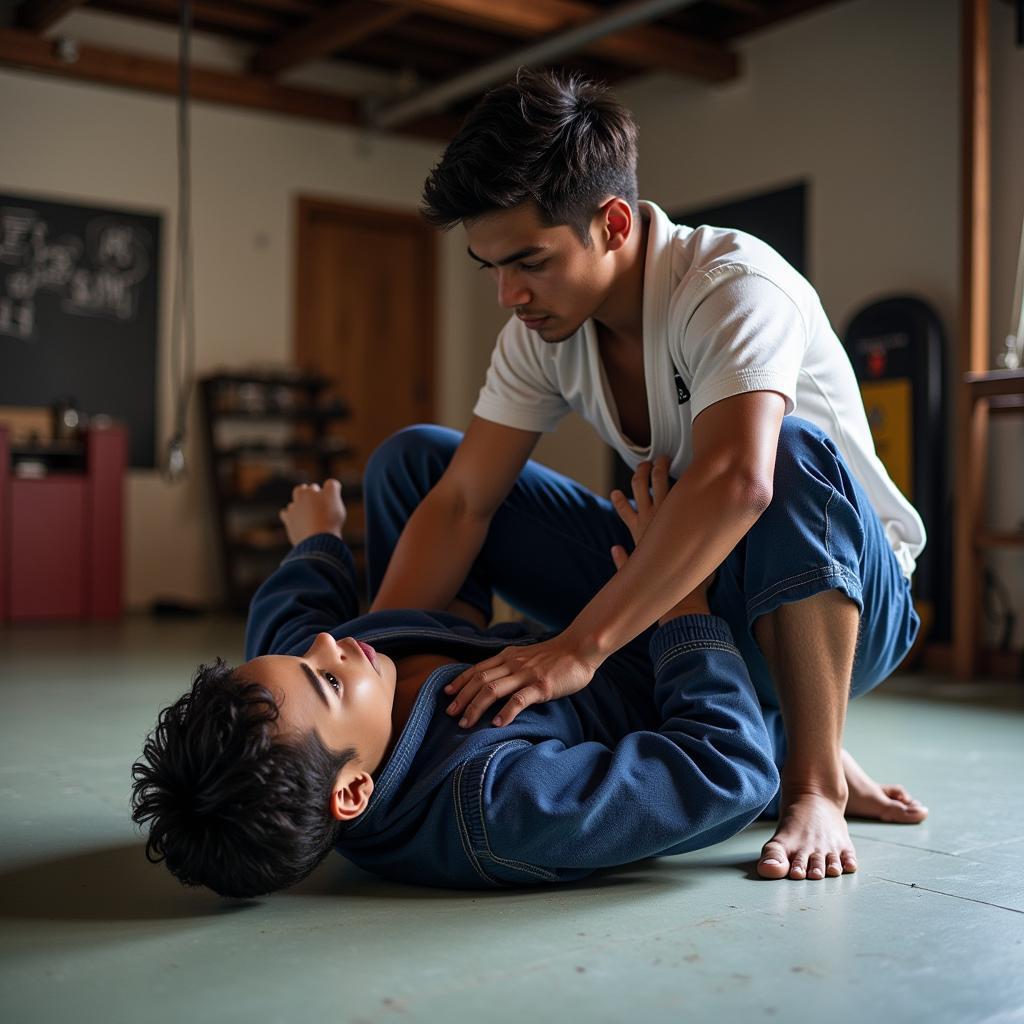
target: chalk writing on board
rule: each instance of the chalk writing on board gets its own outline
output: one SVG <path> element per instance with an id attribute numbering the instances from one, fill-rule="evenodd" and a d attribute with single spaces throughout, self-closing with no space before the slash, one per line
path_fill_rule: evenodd
<path id="1" fill-rule="evenodd" d="M 0 207 L 0 264 L 15 268 L 6 273 L 0 299 L 0 334 L 31 341 L 35 335 L 37 297 L 44 293 L 55 294 L 63 311 L 73 315 L 110 318 L 127 323 L 135 319 L 138 310 L 139 286 L 149 271 L 152 240 L 144 229 L 109 216 L 95 218 L 86 223 L 84 238 L 69 233 L 51 240 L 49 224 L 35 210 L 15 207 Z"/>

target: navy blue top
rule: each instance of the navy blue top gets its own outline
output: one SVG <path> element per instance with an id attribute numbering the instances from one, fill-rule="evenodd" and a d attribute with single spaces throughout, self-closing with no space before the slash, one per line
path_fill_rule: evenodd
<path id="1" fill-rule="evenodd" d="M 530 706 L 503 728 L 489 724 L 501 701 L 472 728 L 463 730 L 444 709 L 450 700 L 442 688 L 468 666 L 510 646 L 538 641 L 516 623 L 481 630 L 454 614 L 394 609 L 359 616 L 352 558 L 343 541 L 321 533 L 298 544 L 254 595 L 246 632 L 246 659 L 266 654 L 303 655 L 319 632 L 359 638 L 393 658 L 422 653 L 445 654 L 458 662 L 432 671 L 422 686 L 406 724 L 375 779 L 375 788 L 364 814 L 342 826 L 336 849 L 362 868 L 394 879 L 441 886 L 492 887 L 575 880 L 599 869 L 649 857 L 675 854 L 720 842 L 742 829 L 770 803 L 780 782 L 760 707 L 743 661 L 724 620 L 711 615 L 678 617 L 652 633 L 649 659 L 634 644 L 605 660 L 587 687 L 569 697 Z"/>

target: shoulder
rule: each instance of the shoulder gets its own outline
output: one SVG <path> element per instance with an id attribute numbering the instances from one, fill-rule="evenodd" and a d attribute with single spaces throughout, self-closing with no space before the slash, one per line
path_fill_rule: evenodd
<path id="1" fill-rule="evenodd" d="M 731 228 L 702 225 L 675 236 L 673 246 L 678 272 L 674 303 L 680 313 L 692 309 L 709 298 L 740 293 L 755 294 L 760 302 L 791 302 L 801 307 L 814 293 L 808 281 L 769 244 L 754 236 Z"/>

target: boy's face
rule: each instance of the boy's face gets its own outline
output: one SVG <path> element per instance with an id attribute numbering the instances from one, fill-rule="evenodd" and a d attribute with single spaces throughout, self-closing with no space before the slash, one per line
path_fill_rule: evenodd
<path id="1" fill-rule="evenodd" d="M 535 205 L 528 201 L 513 208 L 490 213 L 465 223 L 469 253 L 496 282 L 499 305 L 511 310 L 546 342 L 555 343 L 568 340 L 589 317 L 598 316 L 613 284 L 616 264 L 606 244 L 603 208 L 590 224 L 591 245 L 586 247 L 574 229 L 568 225 L 544 226 Z"/>
<path id="2" fill-rule="evenodd" d="M 358 757 L 343 770 L 343 774 L 371 773 L 381 765 L 390 746 L 393 733 L 392 715 L 396 688 L 396 669 L 393 660 L 351 637 L 336 640 L 328 633 L 322 632 L 302 656 L 268 655 L 254 659 L 237 667 L 238 677 L 261 683 L 275 695 L 279 709 L 278 726 L 282 736 L 302 735 L 313 729 L 327 748 L 337 751 L 352 747 L 358 751 Z"/>

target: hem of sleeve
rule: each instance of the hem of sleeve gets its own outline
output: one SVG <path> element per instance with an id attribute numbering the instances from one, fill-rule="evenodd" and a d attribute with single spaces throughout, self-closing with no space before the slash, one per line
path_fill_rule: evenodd
<path id="1" fill-rule="evenodd" d="M 286 562 L 290 560 L 307 556 L 329 556 L 339 562 L 341 567 L 354 577 L 355 572 L 354 563 L 350 550 L 342 539 L 333 534 L 327 533 L 319 533 L 306 538 L 294 546 L 284 560 Z"/>
<path id="2" fill-rule="evenodd" d="M 756 372 L 737 375 L 717 381 L 713 384 L 703 388 L 692 396 L 691 403 L 692 414 L 694 418 L 711 405 L 728 398 L 755 391 L 768 390 L 782 394 L 786 404 L 785 415 L 791 414 L 796 408 L 795 398 L 790 382 L 776 375 Z"/>
<path id="3" fill-rule="evenodd" d="M 497 424 L 527 431 L 547 433 L 553 431 L 565 414 L 560 413 L 556 416 L 538 417 L 524 416 L 521 409 L 512 409 L 507 406 L 479 399 L 473 410 L 473 415 Z"/>
<path id="4" fill-rule="evenodd" d="M 713 615 L 686 615 L 674 618 L 662 626 L 657 628 L 650 641 L 650 651 L 652 663 L 657 664 L 665 653 L 680 645 L 719 646 L 726 644 L 730 647 L 735 647 L 734 637 L 729 626 L 723 618 Z"/>

